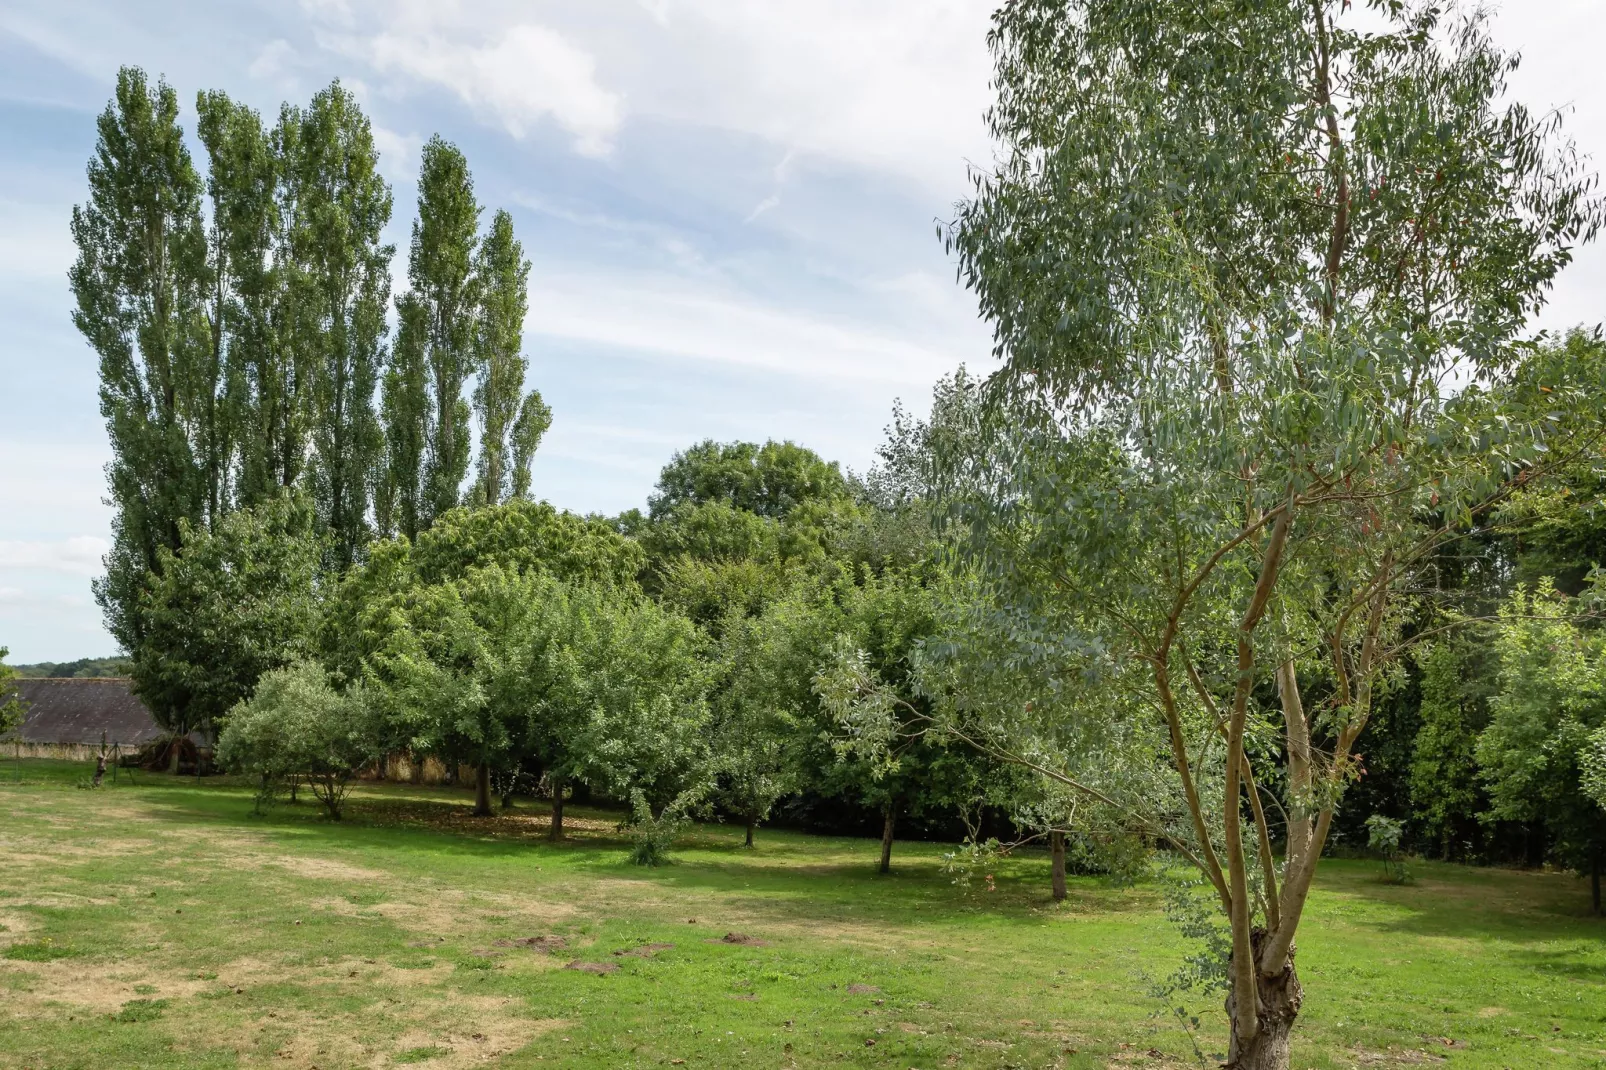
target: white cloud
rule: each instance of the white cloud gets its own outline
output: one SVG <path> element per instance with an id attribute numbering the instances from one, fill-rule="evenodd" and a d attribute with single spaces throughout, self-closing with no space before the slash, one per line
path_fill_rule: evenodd
<path id="1" fill-rule="evenodd" d="M 416 182 L 423 143 L 423 138 L 415 134 L 402 134 L 376 123 L 371 126 L 374 143 L 379 155 L 379 170 L 393 184 L 412 184 Z"/>
<path id="2" fill-rule="evenodd" d="M 288 41 L 280 38 L 271 41 L 264 45 L 247 69 L 247 73 L 254 78 L 280 84 L 290 80 L 290 69 L 294 63 L 295 53 Z"/>
<path id="3" fill-rule="evenodd" d="M 460 20 L 448 20 L 449 10 L 423 14 L 415 7 L 410 15 L 384 19 L 386 28 L 376 33 L 321 33 L 320 41 L 335 51 L 367 61 L 377 72 L 445 87 L 519 139 L 544 121 L 551 120 L 573 136 L 575 151 L 588 156 L 607 156 L 624 115 L 623 98 L 598 84 L 594 56 L 548 26 L 528 22 L 494 26 L 472 43 L 462 39 L 475 33 Z M 351 23 L 350 13 L 342 8 L 340 22 Z"/>
<path id="4" fill-rule="evenodd" d="M 927 388 L 935 378 L 975 352 L 961 336 L 923 342 L 853 321 L 771 306 L 669 277 L 617 274 L 595 275 L 555 269 L 532 276 L 526 338 L 542 335 L 657 354 L 681 360 L 717 362 L 842 384 L 877 382 Z"/>
<path id="5" fill-rule="evenodd" d="M 0 569 L 17 569 L 63 573 L 76 576 L 99 576 L 103 570 L 102 558 L 111 548 L 110 541 L 97 536 L 77 536 L 55 541 L 0 540 Z"/>

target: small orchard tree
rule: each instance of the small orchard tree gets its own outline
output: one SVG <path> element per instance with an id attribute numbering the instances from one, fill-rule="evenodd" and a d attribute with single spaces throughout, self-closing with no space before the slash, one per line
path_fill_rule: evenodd
<path id="1" fill-rule="evenodd" d="M 846 797 L 878 810 L 883 818 L 879 872 L 888 874 L 898 821 L 933 807 L 969 803 L 977 794 L 975 756 L 941 733 L 927 733 L 932 703 L 919 678 L 922 647 L 937 632 L 939 596 L 929 567 L 864 576 L 861 583 L 839 582 L 834 593 L 838 614 L 837 631 L 823 652 L 812 684 L 827 721 L 821 734 L 830 740 L 837 760 L 823 768 L 817 790 Z"/>
<path id="2" fill-rule="evenodd" d="M 545 690 L 537 709 L 557 769 L 569 771 L 609 794 L 630 801 L 638 843 L 632 857 L 645 865 L 661 863 L 676 831 L 693 810 L 703 805 L 714 785 L 715 768 L 710 744 L 706 664 L 701 635 L 690 621 L 639 596 L 607 588 L 579 587 L 571 590 L 563 632 L 541 650 L 535 671 Z"/>
<path id="3" fill-rule="evenodd" d="M 227 768 L 260 778 L 259 807 L 274 786 L 292 777 L 303 777 L 332 820 L 340 820 L 349 785 L 358 772 L 379 756 L 381 735 L 368 694 L 361 684 L 338 691 L 322 667 L 309 660 L 264 673 L 251 697 L 231 710 L 218 745 L 218 761 Z"/>
<path id="4" fill-rule="evenodd" d="M 417 750 L 438 753 L 448 761 L 472 765 L 476 771 L 476 816 L 491 816 L 492 773 L 511 770 L 528 747 L 531 708 L 538 696 L 539 683 L 527 671 L 530 644 L 540 636 L 543 605 L 558 582 L 546 576 L 518 574 L 493 565 L 474 569 L 457 581 L 418 588 L 407 600 L 404 625 L 388 635 L 385 649 L 371 660 L 374 679 L 383 682 L 387 700 Z"/>
<path id="5" fill-rule="evenodd" d="M 768 818 L 774 803 L 798 790 L 803 785 L 813 696 L 811 688 L 818 653 L 824 646 L 830 621 L 807 591 L 799 591 L 770 604 L 759 616 L 748 617 L 733 613 L 723 624 L 717 646 L 718 683 L 711 696 L 713 749 L 719 774 L 721 803 L 745 823 L 747 847 L 753 847 L 755 827 Z"/>
<path id="6" fill-rule="evenodd" d="M 318 569 L 325 543 L 315 534 L 313 505 L 302 497 L 288 493 L 223 516 L 210 530 L 181 522 L 182 544 L 178 553 L 159 548 L 160 571 L 148 578 L 139 613 L 143 624 L 132 653 L 134 688 L 160 723 L 177 737 L 196 729 L 213 732 L 228 711 L 252 692 L 262 674 L 312 653 L 320 613 Z"/>
<path id="7" fill-rule="evenodd" d="M 1293 961 L 1297 934 L 1337 805 L 1360 766 L 1354 750 L 1411 637 L 1405 629 L 1433 556 L 1526 483 L 1542 481 L 1601 435 L 1601 361 L 1525 344 L 1524 326 L 1576 245 L 1596 233 L 1602 209 L 1556 121 L 1504 101 L 1513 60 L 1491 43 L 1482 11 L 1380 1 L 1363 27 L 1347 0 L 1225 5 L 1163 0 L 1009 0 L 993 18 L 996 100 L 989 121 L 1003 151 L 949 232 L 964 277 L 994 327 L 1000 368 L 989 380 L 987 401 L 943 466 L 965 558 L 1034 644 L 1077 638 L 1094 666 L 1113 657 L 1128 709 L 1158 719 L 1187 821 L 1168 841 L 1197 862 L 1229 931 L 1227 1064 L 1237 1070 L 1284 1070 L 1303 993 Z M 1255 805 L 1274 783 L 1289 821 L 1280 858 Z"/>

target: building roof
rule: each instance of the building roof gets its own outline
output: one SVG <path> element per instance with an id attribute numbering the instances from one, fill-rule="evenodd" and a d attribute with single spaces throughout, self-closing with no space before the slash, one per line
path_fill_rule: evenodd
<path id="1" fill-rule="evenodd" d="M 138 746 L 166 735 L 165 731 L 157 724 L 142 701 L 131 692 L 127 678 L 35 678 L 13 680 L 13 686 L 25 705 L 24 718 L 15 733 L 9 736 L 28 743 L 72 743 L 96 745 L 102 743 Z"/>

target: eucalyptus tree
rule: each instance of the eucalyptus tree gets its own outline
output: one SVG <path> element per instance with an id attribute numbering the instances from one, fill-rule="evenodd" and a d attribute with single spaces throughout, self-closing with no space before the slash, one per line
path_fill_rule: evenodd
<path id="1" fill-rule="evenodd" d="M 461 504 L 461 489 L 470 461 L 470 408 L 462 392 L 476 365 L 476 322 L 481 290 L 475 268 L 476 233 L 480 211 L 466 159 L 459 149 L 435 135 L 422 149 L 417 216 L 413 224 L 409 260 L 409 292 L 405 302 L 417 305 L 411 314 L 402 303 L 398 349 L 405 349 L 410 360 L 421 353 L 429 396 L 425 409 L 397 409 L 413 422 L 408 434 L 423 434 L 426 444 L 420 471 L 420 527 L 427 527 L 439 515 Z"/>
<path id="2" fill-rule="evenodd" d="M 107 467 L 114 541 L 95 591 L 111 633 L 125 649 L 135 649 L 145 633 L 138 602 L 149 578 L 161 568 L 160 550 L 178 551 L 183 523 L 208 523 L 208 474 L 219 466 L 204 451 L 215 443 L 205 421 L 216 405 L 206 321 L 206 299 L 210 288 L 206 235 L 201 216 L 202 183 L 185 145 L 176 93 L 164 81 L 152 85 L 141 70 L 127 66 L 119 71 L 114 98 L 97 120 L 98 141 L 87 170 L 89 201 L 73 210 L 71 230 L 79 255 L 68 273 L 75 302 L 73 321 L 99 357 L 101 411 L 106 422 L 112 457 Z"/>
<path id="3" fill-rule="evenodd" d="M 371 535 L 368 518 L 371 486 L 385 444 L 373 402 L 385 359 L 386 311 L 390 303 L 389 262 L 395 249 L 380 241 L 392 209 L 391 191 L 380 174 L 370 123 L 349 91 L 336 82 L 315 95 L 309 107 L 286 117 L 294 129 L 293 146 L 284 163 L 293 207 L 288 244 L 305 306 L 295 341 L 311 354 L 313 399 L 310 433 L 314 455 L 309 474 L 319 522 L 330 535 L 330 564 L 342 570 L 359 559 Z"/>
<path id="4" fill-rule="evenodd" d="M 1378 2 L 1364 34 L 1345 0 L 1240 5 L 1124 0 L 1012 0 L 994 16 L 997 100 L 988 117 L 1003 152 L 949 232 L 965 278 L 994 327 L 1000 367 L 989 382 L 991 400 L 946 469 L 963 550 L 992 593 L 1028 621 L 1051 620 L 1115 665 L 1124 708 L 1157 716 L 1186 820 L 1166 838 L 1197 863 L 1230 930 L 1228 1066 L 1285 1068 L 1302 994 L 1294 963 L 1295 939 L 1336 806 L 1360 768 L 1354 748 L 1410 637 L 1401 630 L 1433 552 L 1482 518 L 1518 484 L 1539 480 L 1600 436 L 1601 364 L 1523 345 L 1521 331 L 1575 244 L 1594 235 L 1601 209 L 1556 121 L 1504 101 L 1513 59 L 1490 43 L 1484 14 Z M 1280 780 L 1287 819 L 1285 855 L 1276 857 L 1260 800 Z"/>
<path id="5" fill-rule="evenodd" d="M 529 487 L 529 464 L 552 418 L 538 391 L 522 392 L 528 363 L 522 353 L 523 324 L 528 308 L 528 277 L 530 266 L 514 233 L 510 214 L 499 209 L 479 248 L 475 267 L 482 304 L 476 321 L 475 356 L 479 378 L 473 397 L 480 428 L 479 473 L 471 498 L 478 503 L 497 505 L 510 496 L 525 496 Z"/>

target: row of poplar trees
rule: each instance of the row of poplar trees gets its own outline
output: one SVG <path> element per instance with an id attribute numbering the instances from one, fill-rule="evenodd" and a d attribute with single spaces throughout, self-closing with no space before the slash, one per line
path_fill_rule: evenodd
<path id="1" fill-rule="evenodd" d="M 270 127 L 256 111 L 215 90 L 197 94 L 195 132 L 207 160 L 204 174 L 193 159 L 173 87 L 126 67 L 98 124 L 98 142 L 88 166 L 88 200 L 73 211 L 71 231 L 79 253 L 70 273 L 75 323 L 100 358 L 100 403 L 114 454 L 108 472 L 115 541 L 95 590 L 112 634 L 137 660 L 144 643 L 142 595 L 193 530 L 212 530 L 227 513 L 290 491 L 310 499 L 325 546 L 324 568 L 338 573 L 358 561 L 374 536 L 415 535 L 441 513 L 467 502 L 497 503 L 528 494 L 530 460 L 551 419 L 538 391 L 526 391 L 522 336 L 529 267 L 507 211 L 497 211 L 484 229 L 467 161 L 457 148 L 436 136 L 423 147 L 406 291 L 393 296 L 390 266 L 396 249 L 383 240 L 394 208 L 370 124 L 352 93 L 335 81 L 303 107 L 285 104 Z"/>

